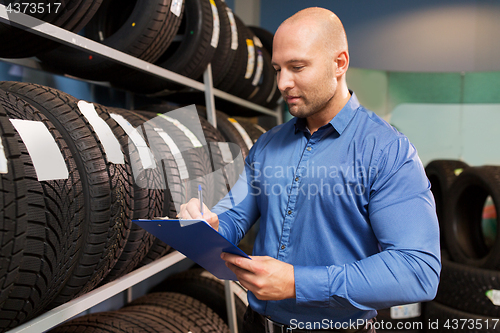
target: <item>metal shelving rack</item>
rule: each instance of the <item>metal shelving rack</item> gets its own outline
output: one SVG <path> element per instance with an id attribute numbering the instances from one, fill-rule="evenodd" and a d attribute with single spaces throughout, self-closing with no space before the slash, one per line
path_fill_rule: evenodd
<path id="1" fill-rule="evenodd" d="M 108 59 L 160 78 L 173 81 L 194 89 L 204 92 L 207 111 L 207 119 L 213 126 L 217 127 L 214 96 L 254 110 L 266 115 L 275 116 L 278 124 L 283 122 L 281 109 L 272 110 L 250 102 L 214 88 L 212 82 L 212 74 L 210 63 L 203 75 L 204 84 L 124 53 L 71 32 L 22 13 L 7 12 L 5 5 L 0 4 L 0 22 L 14 26 L 72 47 L 99 55 Z M 94 290 L 49 311 L 9 331 L 9 333 L 39 333 L 50 329 L 100 303 L 169 267 L 185 259 L 183 255 L 178 252 L 174 252 L 150 264 L 133 271 L 127 275 Z M 237 332 L 235 307 L 234 302 L 234 295 L 231 291 L 231 281 L 225 281 L 226 299 L 228 306 L 229 327 L 232 332 Z M 19 65 L 39 70 L 43 70 L 38 62 L 32 59 L 0 59 L 1 61 Z M 106 85 L 105 83 L 100 83 L 84 80 L 91 83 Z"/>

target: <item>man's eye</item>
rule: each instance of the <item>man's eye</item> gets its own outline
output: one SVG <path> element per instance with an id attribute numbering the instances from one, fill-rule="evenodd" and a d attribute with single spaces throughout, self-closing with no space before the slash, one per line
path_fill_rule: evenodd
<path id="1" fill-rule="evenodd" d="M 303 69 L 305 67 L 303 66 L 294 66 L 293 69 L 295 71 L 299 71 Z"/>

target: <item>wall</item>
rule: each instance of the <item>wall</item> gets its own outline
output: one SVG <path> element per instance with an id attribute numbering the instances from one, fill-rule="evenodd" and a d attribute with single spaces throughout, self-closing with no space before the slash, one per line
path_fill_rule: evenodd
<path id="1" fill-rule="evenodd" d="M 347 77 L 348 86 L 355 91 L 361 103 L 394 125 L 409 138 L 416 147 L 424 166 L 433 159 L 444 158 L 460 159 L 472 165 L 495 164 L 500 166 L 500 149 L 497 144 L 500 140 L 497 128 L 500 120 L 500 40 L 497 35 L 500 30 L 500 2 L 485 0 L 430 0 L 410 1 L 388 0 L 357 0 L 355 5 L 352 1 L 314 0 L 306 2 L 295 0 L 268 0 L 261 3 L 261 26 L 274 32 L 282 21 L 301 9 L 313 6 L 328 8 L 336 13 L 344 23 L 349 42 L 351 62 Z"/>
<path id="2" fill-rule="evenodd" d="M 314 0 L 305 2 L 298 0 L 266 0 L 261 3 L 261 26 L 274 32 L 282 21 L 299 10 L 307 7 L 316 6 L 327 8 L 335 12 L 343 22 L 348 36 L 351 56 L 351 67 L 396 71 L 427 71 L 442 72 L 479 71 L 500 70 L 500 40 L 497 36 L 500 29 L 500 2 L 488 0 L 427 0 L 411 1 L 389 0 L 357 0 L 355 5 L 352 1 Z"/>
<path id="3" fill-rule="evenodd" d="M 500 72 L 424 73 L 420 72 L 395 72 L 349 68 L 347 76 L 348 86 L 355 91 L 361 103 L 384 118 L 407 136 L 417 149 L 424 165 L 435 159 L 455 159 L 462 160 L 472 165 L 500 164 L 500 133 L 497 129 L 500 119 Z"/>

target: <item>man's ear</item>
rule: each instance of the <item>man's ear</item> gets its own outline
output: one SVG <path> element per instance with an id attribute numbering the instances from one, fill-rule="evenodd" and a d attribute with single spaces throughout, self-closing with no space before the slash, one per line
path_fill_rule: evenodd
<path id="1" fill-rule="evenodd" d="M 336 76 L 339 77 L 343 76 L 346 72 L 349 66 L 349 56 L 348 52 L 345 50 L 340 52 L 335 61 L 337 62 Z"/>

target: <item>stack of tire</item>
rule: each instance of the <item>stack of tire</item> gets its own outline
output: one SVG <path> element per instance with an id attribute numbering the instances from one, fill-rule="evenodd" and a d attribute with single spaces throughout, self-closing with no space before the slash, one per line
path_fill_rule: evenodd
<path id="1" fill-rule="evenodd" d="M 135 300 L 118 311 L 111 311 L 91 314 L 76 318 L 61 325 L 50 331 L 51 333 L 84 332 L 94 331 L 103 332 L 121 332 L 125 333 L 134 332 L 155 333 L 159 332 L 178 333 L 194 332 L 207 333 L 230 333 L 227 325 L 217 314 L 204 304 L 191 297 L 177 293 L 166 292 L 148 294 Z"/>
<path id="2" fill-rule="evenodd" d="M 101 6 L 103 0 L 70 0 L 66 1 L 50 0 L 39 1 L 25 0 L 6 0 L 1 3 L 6 6 L 6 12 L 9 17 L 18 13 L 23 13 L 65 29 L 76 33 L 82 30 L 92 18 Z M 48 39 L 41 37 L 9 24 L 4 23 L 0 23 L 0 38 L 2 41 L 2 47 L 0 50 L 0 57 L 5 58 L 19 58 L 32 57 L 55 48 L 59 44 Z"/>
<path id="3" fill-rule="evenodd" d="M 93 0 L 83 1 L 71 0 L 57 17 L 38 15 L 41 19 L 79 33 L 85 37 L 148 62 L 195 80 L 201 80 L 206 67 L 211 63 L 214 87 L 257 104 L 275 109 L 280 96 L 271 62 L 272 34 L 260 28 L 249 29 L 222 0 L 137 0 L 124 2 L 115 0 Z M 132 69 L 122 64 L 90 52 L 59 44 L 0 23 L 0 36 L 7 38 L 7 43 L 3 43 L 0 55 L 4 57 L 20 57 L 37 56 L 45 69 L 95 81 L 108 81 L 114 86 L 134 93 L 158 96 L 169 96 L 173 100 L 186 99 L 179 94 L 172 94 L 185 88 L 177 83 Z M 234 112 L 235 106 L 222 103 L 218 106 Z M 194 98 L 203 103 L 203 96 L 198 93 Z M 34 43 L 26 42 L 26 36 Z M 19 5 L 20 1 L 11 1 Z M 253 112 L 246 110 L 247 115 Z"/>
<path id="4" fill-rule="evenodd" d="M 155 293 L 164 292 L 170 292 L 179 293 L 196 299 L 210 308 L 229 326 L 227 311 L 228 306 L 226 303 L 226 292 L 224 282 L 202 268 L 195 267 L 186 271 L 170 276 L 153 288 L 151 292 Z M 247 290 L 238 282 L 230 281 L 230 289 L 234 296 L 234 302 L 238 332 L 244 332 L 243 327 L 244 315 L 248 305 Z"/>
<path id="5" fill-rule="evenodd" d="M 435 300 L 425 304 L 425 318 L 434 331 L 498 332 L 500 312 L 500 230 L 498 226 L 498 215 L 500 200 L 500 166 L 484 166 L 472 167 L 460 161 L 450 160 L 434 160 L 427 165 L 426 170 L 435 199 L 442 237 L 442 263 L 441 280 Z"/>
<path id="6" fill-rule="evenodd" d="M 227 310 L 224 281 L 220 280 L 204 269 L 196 267 L 170 276 L 151 290 L 149 294 L 141 297 L 128 304 L 120 310 L 96 313 L 79 317 L 63 324 L 49 332 L 71 332 L 77 329 L 97 329 L 128 333 L 132 331 L 149 332 L 170 332 L 174 333 L 197 332 L 215 333 L 220 332 L 229 332 Z M 231 291 L 234 295 L 236 315 L 239 333 L 243 331 L 243 316 L 248 305 L 247 296 L 247 290 L 238 283 L 231 280 Z"/>
<path id="7" fill-rule="evenodd" d="M 217 113 L 220 132 L 195 113 L 191 120 L 180 117 L 183 123 L 173 118 L 176 112 L 154 117 L 156 113 L 109 108 L 79 100 L 58 90 L 34 84 L 15 82 L 0 82 L 0 136 L 3 147 L 0 151 L 0 212 L 0 332 L 14 327 L 51 308 L 83 294 L 102 284 L 118 278 L 138 267 L 156 260 L 169 250 L 169 246 L 133 224 L 131 219 L 176 216 L 180 204 L 194 195 L 189 179 L 206 179 L 203 184 L 209 205 L 213 205 L 227 193 L 237 175 L 225 172 L 223 179 L 210 177 L 211 173 L 229 164 L 235 159 L 231 151 L 222 149 L 227 142 L 245 143 L 241 150 L 247 152 L 249 148 L 240 131 L 243 127 L 258 128 L 243 120 L 237 121 L 222 113 Z M 210 143 L 197 147 L 192 143 L 196 140 L 205 140 Z M 196 122 L 202 129 L 201 134 L 193 129 Z M 254 131 L 250 140 L 251 145 L 259 132 Z"/>

